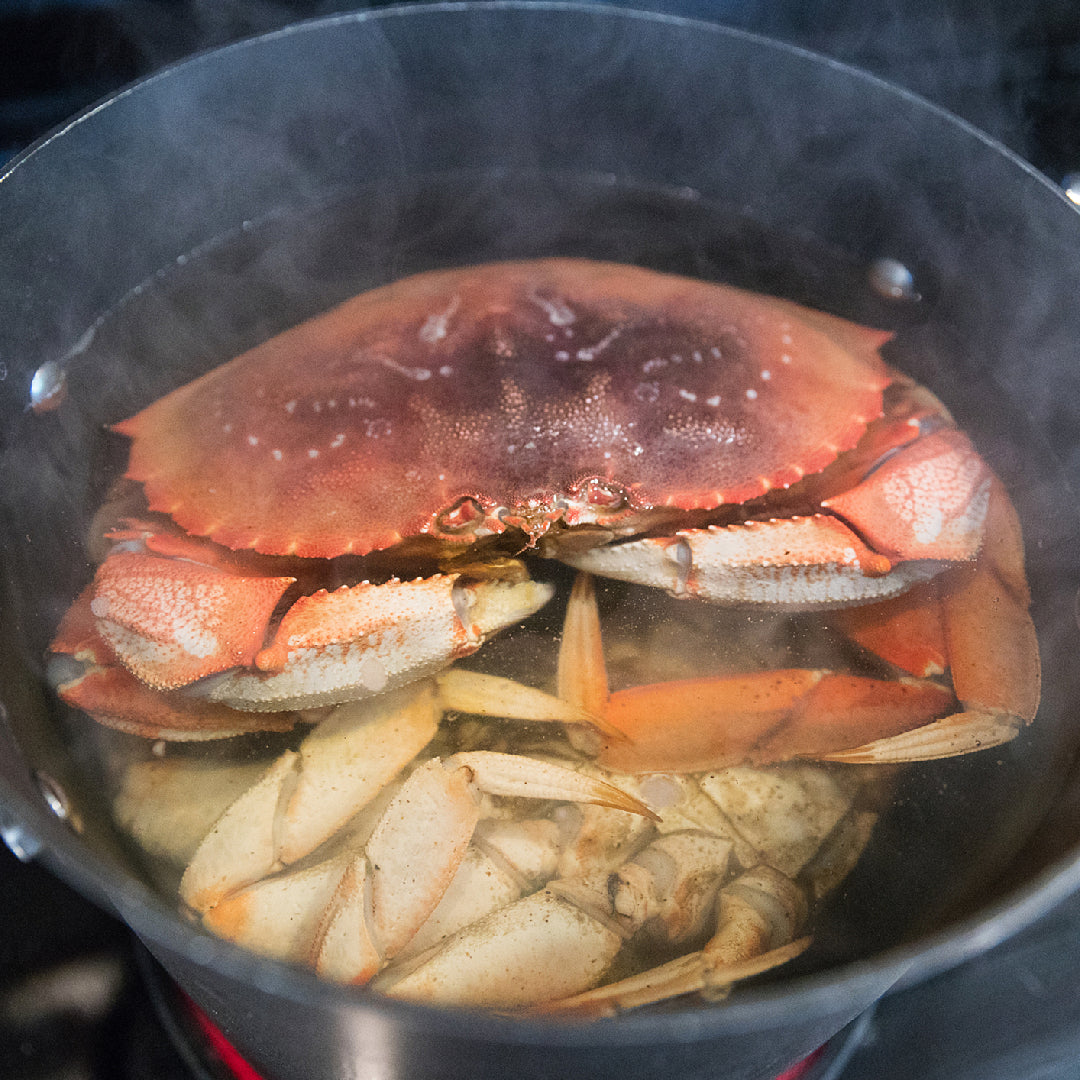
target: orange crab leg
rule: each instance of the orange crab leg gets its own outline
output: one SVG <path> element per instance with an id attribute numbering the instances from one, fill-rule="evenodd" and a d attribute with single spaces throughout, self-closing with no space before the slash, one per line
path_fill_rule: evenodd
<path id="1" fill-rule="evenodd" d="M 944 674 L 948 666 L 948 653 L 938 580 L 934 580 L 897 597 L 877 604 L 839 610 L 830 616 L 830 621 L 845 634 L 876 655 L 916 677 L 927 677 Z"/>
<path id="2" fill-rule="evenodd" d="M 941 674 L 949 668 L 958 699 L 972 710 L 1015 716 L 1027 722 L 1034 718 L 1040 697 L 1040 662 L 1034 626 L 1028 610 L 1030 598 L 1024 573 L 1023 543 L 1018 518 L 1000 481 L 992 479 L 984 543 L 976 562 L 956 568 L 903 596 L 872 606 L 835 612 L 832 622 L 858 643 L 913 675 Z"/>
<path id="3" fill-rule="evenodd" d="M 763 762 L 815 756 L 893 736 L 945 714 L 956 702 L 950 690 L 929 680 L 883 680 L 810 669 L 785 669 L 741 675 L 690 679 L 634 687 L 609 694 L 600 715 L 627 739 L 607 742 L 599 754 L 603 766 L 625 772 L 666 771 L 695 772 L 747 762 Z M 594 712 L 606 680 L 600 649 L 600 627 L 590 580 L 576 585 L 568 607 L 563 651 L 591 657 L 587 665 L 568 660 L 560 668 L 568 677 L 560 680 L 560 694 L 572 694 L 575 701 L 591 700 Z"/>
<path id="4" fill-rule="evenodd" d="M 623 771 L 700 771 L 749 762 L 767 762 L 808 757 L 894 735 L 942 715 L 954 701 L 952 693 L 934 682 L 914 680 L 882 680 L 817 670 L 786 669 L 735 676 L 694 679 L 636 687 L 612 694 L 604 717 L 629 737 L 626 743 L 611 743 L 600 753 L 603 766 Z"/>
<path id="5" fill-rule="evenodd" d="M 961 700 L 972 707 L 1007 713 L 1031 722 L 1037 712 L 1041 689 L 1041 667 L 1036 634 L 1029 610 L 1030 596 L 1024 571 L 1023 544 L 1017 515 L 1000 482 L 994 481 L 985 547 L 974 567 L 960 568 L 951 575 L 951 587 L 943 598 L 943 614 L 954 685 Z"/>

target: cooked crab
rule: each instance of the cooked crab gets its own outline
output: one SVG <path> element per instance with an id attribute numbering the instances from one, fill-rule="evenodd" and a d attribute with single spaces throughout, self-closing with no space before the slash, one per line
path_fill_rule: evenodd
<path id="1" fill-rule="evenodd" d="M 934 396 L 886 366 L 878 353 L 887 335 L 766 297 L 620 265 L 546 259 L 429 273 L 365 294 L 178 389 L 116 428 L 132 440 L 125 493 L 101 515 L 112 547 L 53 642 L 84 665 L 59 693 L 105 723 L 154 738 L 213 738 L 247 731 L 316 723 L 228 808 L 200 844 L 185 873 L 180 895 L 215 931 L 354 982 L 372 978 L 385 992 L 436 1000 L 465 953 L 507 972 L 550 929 L 587 971 L 546 963 L 560 982 L 519 998 L 479 981 L 467 993 L 567 1010 L 609 1009 L 727 983 L 799 951 L 803 903 L 789 879 L 799 874 L 821 891 L 846 873 L 869 835 L 866 816 L 840 833 L 834 854 L 806 863 L 851 809 L 844 799 L 822 829 L 814 800 L 797 824 L 816 841 L 792 864 L 774 825 L 759 840 L 717 826 L 715 809 L 651 825 L 644 777 L 684 794 L 731 770 L 797 758 L 890 763 L 962 753 L 1010 739 L 1038 709 L 1039 665 L 1016 516 L 1004 488 Z M 877 660 L 848 669 L 812 667 L 720 673 L 611 689 L 592 574 L 721 604 L 822 612 Z M 455 665 L 500 630 L 532 616 L 551 598 L 550 557 L 577 568 L 554 670 L 529 674 L 553 693 Z M 542 754 L 443 753 L 436 740 L 447 711 L 567 724 L 594 763 L 556 766 Z M 667 900 L 647 880 L 658 866 L 684 881 L 672 919 L 692 923 L 673 966 L 592 989 L 628 940 L 665 922 Z M 562 801 L 562 828 L 491 810 L 506 794 Z M 482 862 L 493 850 L 508 868 L 510 846 L 528 856 L 505 882 Z"/>
<path id="2" fill-rule="evenodd" d="M 574 260 L 544 260 L 432 272 L 370 291 L 180 388 L 115 428 L 132 439 L 127 478 L 143 488 L 148 509 L 109 529 L 115 545 L 52 646 L 83 661 L 85 669 L 60 687 L 61 696 L 107 723 L 153 737 L 202 738 L 293 723 L 292 710 L 377 695 L 431 674 L 547 602 L 551 589 L 528 580 L 523 566 L 537 550 L 587 570 L 727 603 L 804 608 L 855 605 L 842 622 L 856 639 L 914 677 L 889 680 L 817 671 L 784 671 L 733 684 L 716 680 L 608 695 L 594 632 L 562 680 L 565 697 L 638 748 L 619 764 L 647 770 L 690 728 L 738 731 L 722 754 L 765 760 L 800 755 L 895 761 L 963 752 L 1009 739 L 1038 708 L 1039 666 L 1016 517 L 1004 489 L 934 397 L 886 367 L 878 352 L 889 336 L 779 300 L 627 266 Z M 759 702 L 750 721 L 730 712 L 731 699 Z"/>

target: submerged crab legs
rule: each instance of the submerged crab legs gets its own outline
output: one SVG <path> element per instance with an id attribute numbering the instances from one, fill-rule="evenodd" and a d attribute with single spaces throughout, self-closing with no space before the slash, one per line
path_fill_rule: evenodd
<path id="1" fill-rule="evenodd" d="M 453 708 L 475 712 L 492 711 L 497 701 L 502 715 L 528 720 L 588 723 L 583 712 L 556 698 L 500 678 L 452 670 L 435 679 L 422 680 L 404 689 L 332 709 L 304 738 L 296 749 L 284 751 L 270 766 L 264 775 L 230 806 L 203 841 L 188 868 L 181 886 L 182 899 L 197 910 L 208 910 L 224 896 L 299 861 L 326 842 L 375 801 L 433 739 L 444 711 Z M 532 783 L 534 793 L 544 790 L 543 769 L 538 765 L 519 776 L 520 784 Z M 605 785 L 578 784 L 579 789 L 599 792 Z"/>
<path id="2" fill-rule="evenodd" d="M 372 985 L 385 994 L 415 1001 L 511 1009 L 538 1005 L 543 1011 L 598 1015 L 704 990 L 720 995 L 735 981 L 789 961 L 806 947 L 810 939 L 801 936 L 812 901 L 824 895 L 852 869 L 869 837 L 876 816 L 852 807 L 852 797 L 821 769 L 800 767 L 774 772 L 735 768 L 694 780 L 662 773 L 639 790 L 657 799 L 658 820 L 627 849 L 621 832 L 610 848 L 599 847 L 591 867 L 555 877 L 544 887 L 482 916 L 418 956 L 404 956 L 384 970 Z M 647 944 L 677 958 L 642 971 L 640 961 L 622 960 L 627 977 L 606 982 L 626 952 Z M 624 788 L 632 780 L 611 776 Z"/>
<path id="3" fill-rule="evenodd" d="M 438 720 L 433 686 L 422 686 L 385 697 L 378 708 L 348 705 L 345 718 L 331 716 L 300 751 L 283 754 L 251 788 L 227 809 L 196 851 L 181 881 L 181 896 L 215 932 L 280 957 L 314 962 L 320 971 L 363 982 L 409 943 L 438 905 L 464 859 L 481 816 L 482 796 L 576 801 L 650 816 L 646 805 L 607 782 L 547 762 L 516 755 L 477 751 L 423 761 L 400 784 L 394 779 L 433 733 Z"/>

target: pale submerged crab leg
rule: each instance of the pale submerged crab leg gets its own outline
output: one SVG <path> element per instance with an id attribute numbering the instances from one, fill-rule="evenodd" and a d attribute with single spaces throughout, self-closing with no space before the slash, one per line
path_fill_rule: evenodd
<path id="1" fill-rule="evenodd" d="M 662 774 L 636 784 L 639 794 L 648 793 L 660 815 L 632 850 L 599 848 L 590 865 L 574 871 L 560 860 L 558 876 L 539 891 L 487 912 L 423 954 L 396 959 L 372 984 L 382 993 L 414 1001 L 588 1015 L 604 1014 L 698 991 L 720 996 L 736 981 L 792 959 L 809 944 L 801 935 L 810 903 L 828 893 L 850 870 L 866 845 L 876 816 L 855 808 L 855 791 L 814 766 L 793 766 L 770 772 L 747 769 L 726 770 L 695 781 L 683 776 Z M 668 952 L 684 944 L 693 950 L 667 964 L 600 986 L 628 940 L 658 943 Z M 626 789 L 636 786 L 630 778 L 611 777 Z M 766 804 L 779 812 L 761 813 Z"/>
<path id="2" fill-rule="evenodd" d="M 481 815 L 480 794 L 589 802 L 636 814 L 650 814 L 644 804 L 607 783 L 549 763 L 512 755 L 478 751 L 423 762 L 399 785 L 384 787 L 321 860 L 282 870 L 283 858 L 274 852 L 274 833 L 282 812 L 262 796 L 259 783 L 225 814 L 194 858 L 182 885 L 182 896 L 202 913 L 206 925 L 215 932 L 271 955 L 312 962 L 326 974 L 349 981 L 366 981 L 386 960 L 404 948 L 437 907 L 463 861 Z M 224 854 L 261 843 L 264 862 L 249 867 L 243 876 L 222 880 Z M 263 778 L 271 789 L 292 764 L 281 758 Z M 244 831 L 227 843 L 235 821 L 243 818 Z M 287 927 L 268 936 L 268 927 Z"/>
<path id="3" fill-rule="evenodd" d="M 460 672 L 446 672 L 436 680 L 423 680 L 394 692 L 336 707 L 313 728 L 296 749 L 284 752 L 267 770 L 264 776 L 229 807 L 196 851 L 181 884 L 181 898 L 200 911 L 215 905 L 223 896 L 294 863 L 325 843 L 374 800 L 430 742 L 446 709 L 494 713 L 497 704 L 503 716 L 514 719 L 547 720 L 580 724 L 590 722 L 586 714 L 557 698 L 507 680 Z M 533 775 L 533 791 L 539 790 L 540 775 Z M 489 777 L 489 788 L 498 781 Z"/>
<path id="4" fill-rule="evenodd" d="M 690 993 L 702 993 L 714 1001 L 727 995 L 735 983 L 777 967 L 799 956 L 812 943 L 809 936 L 798 936 L 806 919 L 806 900 L 800 888 L 783 874 L 764 864 L 737 877 L 722 889 L 718 895 L 715 933 L 702 949 L 686 954 L 650 970 L 539 1006 L 538 1012 L 595 1018 L 659 1002 Z"/>

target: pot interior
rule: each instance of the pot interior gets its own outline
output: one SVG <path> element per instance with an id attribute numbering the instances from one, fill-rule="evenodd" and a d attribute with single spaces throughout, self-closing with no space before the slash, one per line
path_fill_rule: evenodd
<path id="1" fill-rule="evenodd" d="M 23 414 L 6 460 L 11 515 L 36 535 L 16 576 L 22 651 L 38 670 L 59 614 L 93 573 L 84 549 L 93 515 L 124 466 L 126 442 L 105 428 L 164 393 L 277 332 L 361 290 L 423 269 L 503 258 L 568 254 L 628 262 L 753 288 L 898 332 L 887 350 L 889 360 L 927 384 L 947 403 L 1012 490 L 1023 521 L 1054 520 L 1059 464 L 1044 437 L 1009 407 L 1003 390 L 949 330 L 933 322 L 934 268 L 919 274 L 923 299 L 892 299 L 875 289 L 873 269 L 857 256 L 815 237 L 785 235 L 686 192 L 612 184 L 603 177 L 459 174 L 431 178 L 408 192 L 365 191 L 296 213 L 272 216 L 210 241 L 136 287 L 116 308 L 104 314 L 67 364 L 67 399 L 54 415 Z M 1076 739 L 1064 717 L 1068 692 L 1058 675 L 1065 669 L 1053 623 L 1062 613 L 1056 566 L 1047 566 L 1037 545 L 1028 564 L 1050 680 L 1040 720 L 1014 743 L 979 754 L 902 769 L 870 845 L 852 876 L 823 914 L 812 949 L 794 964 L 796 971 L 816 971 L 912 940 L 979 906 L 1061 789 Z M 131 871 L 155 879 L 155 866 L 111 825 L 109 808 L 127 760 L 152 754 L 148 741 L 108 732 L 47 696 L 47 707 L 74 764 L 62 770 L 90 834 L 117 840 Z M 221 744 L 176 748 L 173 753 L 262 759 L 280 747 L 281 738 L 254 736 Z M 790 979 L 792 970 L 761 977 Z"/>

